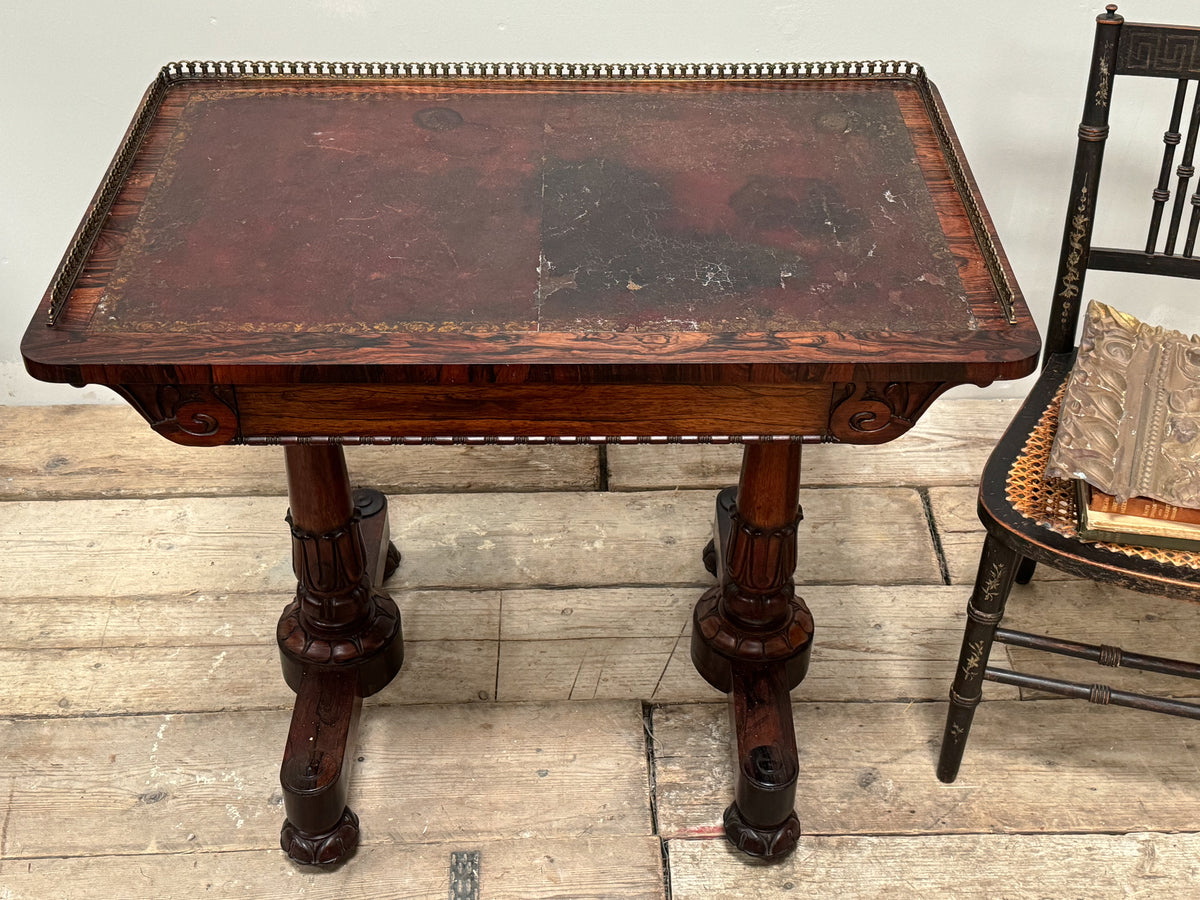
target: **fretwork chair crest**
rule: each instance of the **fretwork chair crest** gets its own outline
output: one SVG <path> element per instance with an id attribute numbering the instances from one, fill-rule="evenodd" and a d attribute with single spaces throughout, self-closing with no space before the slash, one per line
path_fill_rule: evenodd
<path id="1" fill-rule="evenodd" d="M 1000 627 L 1012 584 L 1028 582 L 1037 562 L 1096 581 L 1169 597 L 1200 602 L 1200 553 L 1142 548 L 1081 541 L 1077 533 L 1074 489 L 1071 481 L 1044 478 L 1046 460 L 1055 432 L 1062 392 L 1076 354 L 1076 335 L 1086 271 L 1092 269 L 1200 279 L 1200 260 L 1194 253 L 1200 214 L 1200 192 L 1193 182 L 1195 149 L 1200 131 L 1200 28 L 1125 22 L 1111 4 L 1098 20 L 1041 375 L 990 458 L 981 477 L 978 511 L 987 533 L 971 598 L 961 651 L 950 694 L 950 703 L 937 776 L 948 783 L 956 778 L 984 679 L 1065 696 L 1200 719 L 1200 704 L 1026 674 L 987 664 L 994 642 L 1061 654 L 1111 665 L 1200 679 L 1200 664 L 1125 652 L 1118 648 L 1026 633 Z M 1129 75 L 1177 80 L 1157 183 L 1150 170 L 1151 204 L 1146 245 L 1138 250 L 1093 247 L 1091 243 L 1111 101 L 1121 93 L 1113 85 Z"/>

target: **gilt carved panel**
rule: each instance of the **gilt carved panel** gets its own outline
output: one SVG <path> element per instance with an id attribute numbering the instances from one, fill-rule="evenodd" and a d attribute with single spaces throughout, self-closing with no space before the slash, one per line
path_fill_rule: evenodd
<path id="1" fill-rule="evenodd" d="M 1048 476 L 1064 478 L 1081 478 L 1122 500 L 1135 496 L 1150 497 L 1179 506 L 1200 506 L 1200 338 L 1146 324 L 1094 300 L 1089 306 L 1077 358 L 1063 400 L 1059 426 L 1047 467 Z"/>

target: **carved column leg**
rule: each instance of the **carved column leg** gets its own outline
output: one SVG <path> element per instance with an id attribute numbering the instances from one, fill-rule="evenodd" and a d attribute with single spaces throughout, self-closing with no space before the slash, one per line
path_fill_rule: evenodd
<path id="1" fill-rule="evenodd" d="M 812 646 L 813 622 L 809 610 L 794 591 L 801 444 L 780 442 L 745 445 L 739 487 L 719 493 L 711 557 L 721 580 L 698 601 L 694 614 L 691 656 L 700 674 L 718 689 L 731 693 L 731 708 L 737 744 L 734 801 L 723 817 L 728 840 L 749 854 L 769 859 L 782 857 L 795 848 L 801 829 L 793 807 L 799 768 L 789 693 L 806 675 Z"/>
<path id="2" fill-rule="evenodd" d="M 958 664 L 950 693 L 950 703 L 936 775 L 943 782 L 953 782 L 958 773 L 975 710 L 982 698 L 982 684 L 996 629 L 1002 618 L 1005 604 L 1022 558 L 989 535 L 985 541 L 974 587 L 967 609 L 967 622 Z"/>
<path id="3" fill-rule="evenodd" d="M 344 861 L 357 846 L 358 820 L 346 805 L 349 770 L 347 758 L 353 747 L 362 698 L 383 689 L 399 670 L 404 656 L 399 613 L 395 603 L 378 586 L 399 560 L 389 541 L 385 498 L 374 490 L 352 494 L 341 446 L 292 445 L 286 449 L 294 569 L 298 580 L 296 599 L 285 609 L 277 629 L 284 678 L 298 694 L 280 773 L 287 815 L 280 842 L 290 857 L 301 863 L 323 865 Z"/>

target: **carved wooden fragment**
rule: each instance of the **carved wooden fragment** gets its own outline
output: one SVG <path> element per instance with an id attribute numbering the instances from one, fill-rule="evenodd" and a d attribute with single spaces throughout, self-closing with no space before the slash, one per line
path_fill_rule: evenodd
<path id="1" fill-rule="evenodd" d="M 1089 306 L 1077 358 L 1068 381 L 1047 474 L 1059 478 L 1081 478 L 1122 500 L 1141 495 L 1184 507 L 1200 506 L 1200 367 L 1200 338 L 1150 325 L 1094 300 Z"/>

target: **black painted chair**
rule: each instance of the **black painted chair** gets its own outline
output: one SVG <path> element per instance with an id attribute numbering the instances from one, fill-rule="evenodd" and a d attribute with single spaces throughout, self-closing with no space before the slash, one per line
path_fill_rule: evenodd
<path id="1" fill-rule="evenodd" d="M 1118 648 L 1036 635 L 1000 627 L 1006 601 L 1014 582 L 1027 583 L 1037 562 L 1080 576 L 1164 596 L 1200 602 L 1200 554 L 1080 541 L 1075 526 L 1076 502 L 1071 482 L 1044 478 L 1046 459 L 1053 439 L 1062 392 L 1076 353 L 1076 334 L 1085 275 L 1089 269 L 1200 278 L 1200 259 L 1194 254 L 1200 215 L 1200 191 L 1193 186 L 1195 150 L 1200 131 L 1200 28 L 1124 22 L 1111 4 L 1098 21 L 1041 376 L 987 463 L 981 479 L 978 512 L 987 532 L 975 584 L 967 609 L 967 625 L 950 696 L 950 706 L 938 766 L 938 778 L 948 783 L 956 778 L 984 679 L 1071 697 L 1200 719 L 1200 704 L 1021 673 L 987 664 L 994 642 L 1066 655 L 1111 665 L 1200 679 L 1199 664 L 1126 652 Z M 1115 83 L 1131 76 L 1170 78 L 1177 82 L 1145 247 L 1136 251 L 1091 246 L 1103 153 Z"/>

